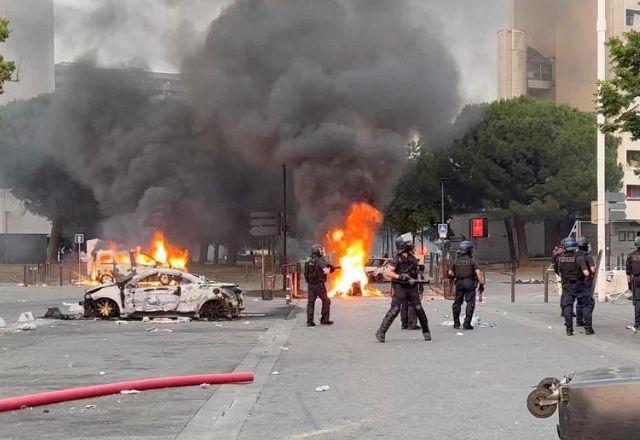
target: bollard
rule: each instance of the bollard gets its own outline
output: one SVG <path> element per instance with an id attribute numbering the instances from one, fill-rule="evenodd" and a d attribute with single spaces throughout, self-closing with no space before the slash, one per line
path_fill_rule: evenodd
<path id="1" fill-rule="evenodd" d="M 548 271 L 545 267 L 545 269 L 543 273 L 544 293 L 544 303 L 548 303 L 549 301 L 549 285 L 548 287 L 549 279 Z"/>
<path id="2" fill-rule="evenodd" d="M 27 281 L 27 265 L 23 266 L 23 287 L 27 287 L 28 286 Z"/>
<path id="3" fill-rule="evenodd" d="M 62 287 L 64 283 L 63 278 L 63 268 L 62 264 L 59 264 L 59 279 L 60 287 Z"/>
<path id="4" fill-rule="evenodd" d="M 516 274 L 515 267 L 512 267 L 511 276 L 511 302 L 514 303 L 515 301 L 515 280 Z"/>

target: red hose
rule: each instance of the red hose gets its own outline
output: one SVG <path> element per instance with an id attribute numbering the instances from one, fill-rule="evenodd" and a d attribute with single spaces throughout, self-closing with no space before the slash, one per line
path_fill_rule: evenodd
<path id="1" fill-rule="evenodd" d="M 210 385 L 243 382 L 252 382 L 254 378 L 253 372 L 241 372 L 239 373 L 212 374 L 145 379 L 121 382 L 40 393 L 9 398 L 0 399 L 0 412 L 9 411 L 68 401 L 84 399 L 120 393 L 125 390 L 144 390 L 201 385 L 205 383 Z"/>

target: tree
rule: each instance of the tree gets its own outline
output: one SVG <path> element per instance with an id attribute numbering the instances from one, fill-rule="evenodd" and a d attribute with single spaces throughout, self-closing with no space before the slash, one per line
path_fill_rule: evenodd
<path id="1" fill-rule="evenodd" d="M 0 55 L 0 95 L 4 93 L 3 86 L 5 82 L 10 80 L 12 75 L 15 70 L 15 63 L 11 61 L 6 61 L 2 55 Z M 4 18 L 0 18 L 0 43 L 5 42 L 8 38 L 10 33 L 9 26 L 9 21 Z"/>
<path id="2" fill-rule="evenodd" d="M 609 133 L 628 132 L 634 141 L 640 139 L 640 110 L 638 106 L 638 99 L 640 95 L 640 32 L 633 30 L 624 34 L 623 38 L 615 37 L 609 41 L 610 67 L 613 76 L 610 80 L 599 82 L 598 93 L 599 110 L 607 119 L 602 129 Z"/>
<path id="3" fill-rule="evenodd" d="M 597 122 L 594 114 L 577 110 L 565 105 L 558 106 L 550 102 L 523 97 L 512 100 L 494 102 L 486 107 L 484 117 L 463 138 L 453 142 L 448 152 L 452 168 L 452 181 L 461 190 L 456 194 L 471 207 L 481 201 L 482 206 L 496 218 L 512 221 L 518 240 L 518 251 L 520 263 L 528 260 L 528 248 L 524 226 L 527 221 L 538 220 L 588 212 L 590 203 L 596 197 L 596 150 Z M 607 139 L 606 169 L 607 189 L 619 190 L 622 171 L 616 161 L 618 141 L 610 135 Z"/>

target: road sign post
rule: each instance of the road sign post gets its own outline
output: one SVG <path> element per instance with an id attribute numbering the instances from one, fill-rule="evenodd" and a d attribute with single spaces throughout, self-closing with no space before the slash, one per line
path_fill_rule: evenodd
<path id="1" fill-rule="evenodd" d="M 448 224 L 439 224 L 438 227 L 439 238 L 444 239 L 446 239 L 448 235 Z"/>
<path id="2" fill-rule="evenodd" d="M 77 243 L 78 259 L 78 281 L 80 280 L 81 274 L 81 247 L 85 240 L 85 238 L 84 234 L 75 234 L 74 237 L 74 241 L 76 245 Z"/>

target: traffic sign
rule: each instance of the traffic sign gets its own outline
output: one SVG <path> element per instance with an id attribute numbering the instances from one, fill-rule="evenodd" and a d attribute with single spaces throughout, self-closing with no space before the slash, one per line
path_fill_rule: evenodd
<path id="1" fill-rule="evenodd" d="M 280 228 L 277 226 L 254 226 L 249 231 L 252 236 L 256 237 L 260 237 L 275 236 L 280 234 Z"/>
<path id="2" fill-rule="evenodd" d="M 613 210 L 609 211 L 609 221 L 623 221 L 627 219 L 625 211 L 624 211 Z"/>
<path id="3" fill-rule="evenodd" d="M 448 224 L 439 224 L 438 227 L 439 238 L 445 239 L 448 235 Z"/>
<path id="4" fill-rule="evenodd" d="M 607 192 L 605 198 L 607 202 L 612 203 L 625 202 L 627 197 L 624 193 L 614 192 Z"/>
<path id="5" fill-rule="evenodd" d="M 488 218 L 472 218 L 470 222 L 471 224 L 471 234 L 470 234 L 472 238 L 488 238 Z"/>
<path id="6" fill-rule="evenodd" d="M 249 214 L 251 218 L 269 218 L 276 217 L 276 219 L 279 215 L 275 212 L 253 212 Z"/>
<path id="7" fill-rule="evenodd" d="M 251 220 L 250 225 L 255 227 L 266 226 L 278 226 L 279 224 L 279 219 L 275 218 L 276 219 L 255 219 Z"/>
<path id="8" fill-rule="evenodd" d="M 77 244 L 83 244 L 85 240 L 85 238 L 84 234 L 75 234 L 74 239 L 74 243 Z"/>

